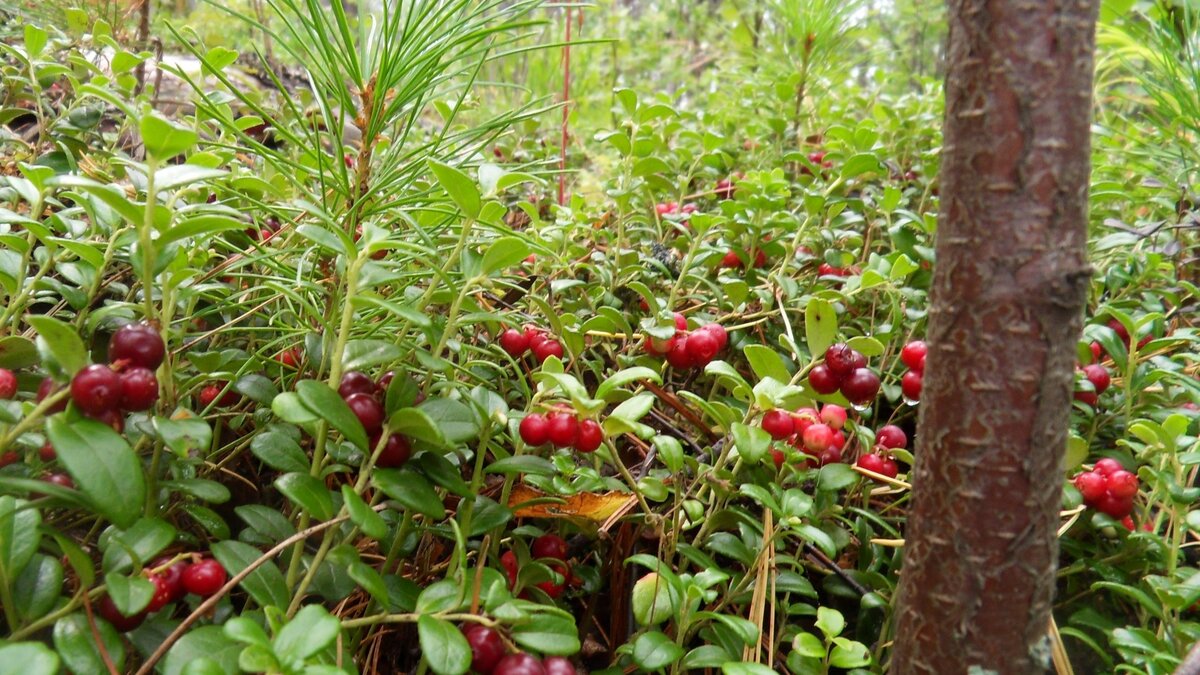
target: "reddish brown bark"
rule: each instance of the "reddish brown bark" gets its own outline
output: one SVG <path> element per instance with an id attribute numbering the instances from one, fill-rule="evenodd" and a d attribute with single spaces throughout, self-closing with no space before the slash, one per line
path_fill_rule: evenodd
<path id="1" fill-rule="evenodd" d="M 1094 39 L 1098 0 L 949 0 L 950 30 L 937 254 L 928 332 L 930 348 L 918 430 L 919 448 L 896 620 L 892 673 L 966 674 L 973 671 L 1027 675 L 1044 670 L 1051 656 L 1047 639 L 1057 551 L 1056 527 L 1063 475 L 1059 464 L 1066 445 L 1075 353 L 1091 271 L 1085 258 Z"/>

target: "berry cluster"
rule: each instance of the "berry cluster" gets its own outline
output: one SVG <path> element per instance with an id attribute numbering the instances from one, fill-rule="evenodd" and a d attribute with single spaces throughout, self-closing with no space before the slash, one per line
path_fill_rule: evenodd
<path id="1" fill-rule="evenodd" d="M 683 370 L 691 368 L 702 368 L 715 359 L 716 355 L 728 344 L 728 333 L 719 323 L 709 323 L 693 331 L 688 331 L 687 319 L 677 311 L 674 315 L 676 331 L 674 336 L 664 339 L 647 336 L 644 343 L 644 352 L 656 356 L 664 356 L 672 368 Z"/>
<path id="2" fill-rule="evenodd" d="M 559 411 L 547 414 L 531 413 L 525 416 L 519 424 L 519 433 L 523 441 L 529 446 L 540 446 L 549 443 L 558 448 L 572 447 L 580 452 L 591 453 L 599 448 L 604 438 L 602 427 L 596 420 L 580 418 L 572 412 Z"/>
<path id="3" fill-rule="evenodd" d="M 70 383 L 71 400 L 84 415 L 108 424 L 120 433 L 124 427 L 124 412 L 151 410 L 159 396 L 159 385 L 154 371 L 160 366 L 165 358 L 165 344 L 157 330 L 146 323 L 124 325 L 113 334 L 109 347 L 109 365 L 92 364 L 77 372 Z M 55 390 L 55 383 L 47 377 L 39 387 L 37 400 L 41 401 Z"/>
<path id="4" fill-rule="evenodd" d="M 1092 407 L 1096 407 L 1100 395 L 1106 391 L 1111 384 L 1111 375 L 1105 366 L 1096 363 L 1082 367 L 1082 380 L 1086 380 L 1091 386 L 1091 390 L 1086 389 L 1077 389 L 1074 393 L 1074 399 Z"/>
<path id="5" fill-rule="evenodd" d="M 685 216 L 679 219 L 684 225 L 688 225 L 688 220 L 686 216 L 698 212 L 698 207 L 690 203 L 681 206 L 676 202 L 672 201 L 657 203 L 655 209 L 658 216 L 676 215 Z"/>
<path id="6" fill-rule="evenodd" d="M 822 169 L 832 168 L 833 162 L 825 159 L 827 154 L 825 150 L 819 150 L 808 154 L 807 159 L 813 165 Z M 807 166 L 802 165 L 800 168 L 801 175 L 813 175 L 812 169 Z M 823 170 L 822 174 L 823 178 L 825 174 Z"/>
<path id="7" fill-rule="evenodd" d="M 880 387 L 880 380 L 877 374 L 866 367 L 866 359 L 863 354 L 843 343 L 836 343 L 827 348 L 824 355 L 824 362 L 813 367 L 808 374 L 810 388 L 820 394 L 831 394 L 840 390 L 844 397 L 854 405 L 867 405 L 875 399 Z"/>
<path id="8" fill-rule="evenodd" d="M 480 624 L 471 624 L 461 629 L 472 651 L 471 670 L 480 675 L 575 675 L 576 670 L 571 662 L 564 657 L 552 656 L 539 659 L 529 654 L 521 652 L 506 655 L 506 648 L 498 632 L 491 628 Z"/>
<path id="9" fill-rule="evenodd" d="M 920 400 L 923 384 L 923 373 L 928 349 L 925 341 L 917 340 L 908 343 L 902 348 L 900 356 L 902 361 L 908 369 L 902 377 L 901 382 L 902 394 L 905 400 L 914 403 Z"/>
<path id="10" fill-rule="evenodd" d="M 541 581 L 536 585 L 552 598 L 558 599 L 571 579 L 571 571 L 567 562 L 568 548 L 566 541 L 560 536 L 552 534 L 545 534 L 535 539 L 529 551 L 534 559 L 547 559 L 554 561 L 551 565 L 555 572 L 562 577 L 562 581 L 557 583 L 552 580 Z M 513 551 L 506 551 L 499 559 L 504 568 L 510 589 L 515 588 L 519 570 L 518 561 L 516 555 Z"/>
<path id="11" fill-rule="evenodd" d="M 836 267 L 826 262 L 822 262 L 818 267 L 818 275 L 821 276 L 847 277 L 856 275 L 860 273 L 860 269 L 854 266 L 842 267 Z"/>
<path id="12" fill-rule="evenodd" d="M 384 421 L 386 415 L 383 403 L 388 388 L 394 376 L 394 371 L 388 371 L 376 381 L 364 373 L 357 371 L 349 371 L 343 375 L 339 384 L 338 392 L 365 429 L 370 441 L 370 448 L 375 449 L 381 440 Z M 403 466 L 411 456 L 411 447 L 407 438 L 400 434 L 394 433 L 388 436 L 385 446 L 376 461 L 375 465 L 382 468 L 397 468 Z"/>
<path id="13" fill-rule="evenodd" d="M 903 449 L 907 447 L 908 439 L 904 431 L 896 425 L 885 425 L 876 431 L 874 452 L 860 455 L 856 463 L 859 468 L 879 474 L 889 478 L 895 478 L 898 474 L 898 467 L 895 461 L 888 455 L 888 451 L 895 449 Z"/>
<path id="14" fill-rule="evenodd" d="M 511 327 L 500 334 L 498 341 L 502 349 L 514 359 L 519 359 L 527 352 L 531 351 L 539 364 L 544 362 L 552 356 L 562 359 L 564 355 L 563 345 L 557 340 L 550 337 L 541 329 L 527 324 L 522 331 Z"/>
<path id="15" fill-rule="evenodd" d="M 833 404 L 825 404 L 819 411 L 814 408 L 803 408 L 790 412 L 776 409 L 767 412 L 762 419 L 762 427 L 774 440 L 787 442 L 811 457 L 808 461 L 808 466 L 820 466 L 841 462 L 846 440 L 843 428 L 847 419 L 847 409 Z M 777 468 L 782 466 L 785 456 L 779 450 L 772 450 L 772 455 Z"/>
<path id="16" fill-rule="evenodd" d="M 215 594 L 227 581 L 227 572 L 217 560 L 209 558 L 190 563 L 180 560 L 172 562 L 171 558 L 163 557 L 151 564 L 151 568 L 161 571 L 149 573 L 149 578 L 154 585 L 155 591 L 148 605 L 137 613 L 127 616 L 122 614 L 109 595 L 104 595 L 97 605 L 97 612 L 120 632 L 127 632 L 140 626 L 148 614 L 157 612 L 170 603 L 180 600 L 188 593 L 204 598 Z"/>
<path id="17" fill-rule="evenodd" d="M 1110 458 L 1105 458 L 1096 462 L 1092 470 L 1083 472 L 1076 476 L 1073 482 L 1083 497 L 1085 504 L 1116 519 L 1124 519 L 1132 512 L 1134 499 L 1138 491 L 1139 481 L 1135 474 L 1124 469 L 1120 463 Z"/>
<path id="18" fill-rule="evenodd" d="M 719 267 L 726 268 L 740 269 L 745 266 L 744 260 L 749 258 L 749 251 L 743 249 L 740 253 L 734 250 L 729 250 L 723 257 Z M 756 251 L 754 259 L 754 268 L 761 268 L 765 266 L 768 261 L 764 252 L 761 248 Z"/>

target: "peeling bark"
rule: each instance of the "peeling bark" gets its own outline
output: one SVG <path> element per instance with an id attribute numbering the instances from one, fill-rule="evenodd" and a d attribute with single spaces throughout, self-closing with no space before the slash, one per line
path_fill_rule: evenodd
<path id="1" fill-rule="evenodd" d="M 949 0 L 950 29 L 939 222 L 928 334 L 929 351 L 923 389 L 913 499 L 897 606 L 895 646 L 890 672 L 953 675 L 980 672 L 1026 674 L 1044 671 L 1051 658 L 1047 639 L 1057 555 L 1056 531 L 1063 476 L 1060 464 L 1066 446 L 1075 358 L 1091 272 L 1086 255 L 1094 35 L 1099 0 Z"/>

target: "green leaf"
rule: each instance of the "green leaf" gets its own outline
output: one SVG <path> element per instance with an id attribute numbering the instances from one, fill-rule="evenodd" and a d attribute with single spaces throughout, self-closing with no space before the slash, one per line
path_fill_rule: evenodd
<path id="1" fill-rule="evenodd" d="M 428 163 L 438 182 L 442 187 L 468 218 L 477 218 L 481 208 L 481 196 L 476 184 L 464 173 L 458 169 L 434 160 L 430 159 Z"/>
<path id="2" fill-rule="evenodd" d="M 692 650 L 684 657 L 680 664 L 683 670 L 718 668 L 732 658 L 724 648 L 714 645 L 703 645 Z"/>
<path id="3" fill-rule="evenodd" d="M 72 376 L 88 364 L 88 352 L 74 327 L 56 319 L 46 316 L 27 316 L 27 322 L 38 332 L 37 347 L 44 360 L 49 359 L 58 365 L 66 376 Z"/>
<path id="4" fill-rule="evenodd" d="M 847 669 L 864 667 L 871 663 L 871 655 L 866 646 L 858 642 L 839 637 L 834 640 L 834 647 L 830 655 L 830 664 L 835 667 Z"/>
<path id="5" fill-rule="evenodd" d="M 849 158 L 843 166 L 841 172 L 841 178 L 850 178 L 858 176 L 868 172 L 877 173 L 884 171 L 884 167 L 878 158 L 874 154 L 866 153 L 860 153 Z"/>
<path id="6" fill-rule="evenodd" d="M 305 605 L 279 632 L 272 642 L 273 651 L 284 659 L 295 658 L 305 659 L 330 645 L 337 637 L 340 631 L 340 621 L 319 604 Z"/>
<path id="7" fill-rule="evenodd" d="M 633 660 L 641 668 L 645 670 L 657 670 L 666 668 L 680 659 L 684 653 L 684 649 L 677 645 L 666 635 L 657 631 L 652 631 L 639 636 L 633 644 Z"/>
<path id="8" fill-rule="evenodd" d="M 80 675 L 105 673 L 109 672 L 101 657 L 86 616 L 83 612 L 77 612 L 56 621 L 53 631 L 53 639 L 54 645 L 66 668 Z M 95 626 L 108 654 L 118 671 L 123 669 L 125 657 L 125 650 L 123 642 L 117 632 L 107 621 L 97 620 Z"/>
<path id="9" fill-rule="evenodd" d="M 318 520 L 327 520 L 333 516 L 334 509 L 332 498 L 328 489 L 322 481 L 306 473 L 294 472 L 281 476 L 274 482 L 274 486 L 291 501 L 300 507 Z"/>
<path id="10" fill-rule="evenodd" d="M 40 618 L 52 611 L 62 592 L 64 577 L 62 564 L 56 558 L 38 554 L 25 567 L 12 585 L 13 604 L 19 615 L 27 622 Z"/>
<path id="11" fill-rule="evenodd" d="M 104 577 L 108 595 L 123 616 L 131 616 L 143 610 L 149 603 L 155 592 L 154 584 L 147 578 L 140 576 L 129 577 L 116 573 L 109 573 Z"/>
<path id="12" fill-rule="evenodd" d="M 290 601 L 290 597 L 284 577 L 277 566 L 272 561 L 267 561 L 258 567 L 240 582 L 239 586 L 253 597 L 258 604 L 264 606 L 287 607 Z M 216 558 L 232 578 L 248 567 L 262 555 L 259 550 L 245 543 L 229 540 L 212 544 L 210 548 Z"/>
<path id="13" fill-rule="evenodd" d="M 756 377 L 760 379 L 770 377 L 781 382 L 788 382 L 791 378 L 791 374 L 781 356 L 772 348 L 761 345 L 747 345 L 743 351 Z"/>
<path id="14" fill-rule="evenodd" d="M 811 298 L 805 309 L 805 329 L 806 341 L 810 352 L 814 358 L 821 356 L 829 346 L 833 344 L 836 338 L 838 327 L 836 311 L 831 303 L 819 298 Z"/>
<path id="15" fill-rule="evenodd" d="M 227 637 L 247 645 L 269 646 L 270 640 L 261 626 L 251 619 L 241 616 L 231 618 L 225 622 L 223 631 Z"/>
<path id="16" fill-rule="evenodd" d="M 841 634 L 845 627 L 845 622 L 844 618 L 840 612 L 834 609 L 826 607 L 819 607 L 817 610 L 817 619 L 814 625 L 825 635 L 826 639 L 831 639 Z"/>
<path id="17" fill-rule="evenodd" d="M 554 464 L 548 459 L 532 455 L 518 455 L 501 459 L 492 463 L 486 468 L 486 472 L 513 475 L 525 474 L 547 476 L 557 475 L 558 471 Z"/>
<path id="18" fill-rule="evenodd" d="M 251 443 L 251 452 L 262 461 L 273 469 L 286 472 L 307 472 L 310 468 L 306 455 L 297 442 L 286 434 L 278 431 L 269 431 L 256 436 Z"/>
<path id="19" fill-rule="evenodd" d="M 815 635 L 805 632 L 800 632 L 794 639 L 792 645 L 794 650 L 804 656 L 810 658 L 824 659 L 826 655 L 826 647 L 822 640 Z"/>
<path id="20" fill-rule="evenodd" d="M 377 469 L 372 476 L 373 483 L 389 497 L 399 502 L 405 507 L 435 520 L 442 520 L 446 514 L 442 500 L 434 489 L 423 476 L 410 470 Z"/>
<path id="21" fill-rule="evenodd" d="M 226 635 L 221 626 L 209 625 L 192 628 L 169 650 L 163 663 L 162 670 L 163 675 L 190 675 L 192 671 L 191 664 L 207 660 L 218 667 L 217 673 L 238 674 L 238 657 L 243 648 L 241 644 Z M 201 673 L 214 672 L 209 665 Z"/>
<path id="22" fill-rule="evenodd" d="M 548 655 L 570 656 L 578 652 L 581 646 L 575 621 L 559 614 L 542 613 L 533 616 L 527 621 L 513 626 L 513 639 L 520 646 Z"/>
<path id="23" fill-rule="evenodd" d="M 37 348 L 32 340 L 19 336 L 7 336 L 0 339 L 0 368 L 15 370 L 33 365 L 38 362 Z"/>
<path id="24" fill-rule="evenodd" d="M 658 455 L 666 468 L 672 473 L 678 473 L 683 469 L 684 463 L 684 451 L 681 442 L 676 438 L 662 434 L 658 434 L 652 440 L 653 445 L 658 452 Z"/>
<path id="25" fill-rule="evenodd" d="M 609 395 L 625 385 L 642 380 L 648 380 L 656 384 L 662 384 L 661 377 L 658 372 L 649 368 L 640 366 L 623 369 L 610 376 L 598 385 L 595 391 L 595 398 L 603 400 L 609 400 Z"/>
<path id="26" fill-rule="evenodd" d="M 530 247 L 524 239 L 508 235 L 497 240 L 489 246 L 483 257 L 481 274 L 490 275 L 495 272 L 517 265 L 530 254 Z"/>
<path id="27" fill-rule="evenodd" d="M 396 410 L 388 419 L 388 429 L 394 433 L 399 433 L 410 439 L 421 441 L 443 448 L 446 444 L 446 440 L 440 428 L 426 412 L 419 408 L 406 407 Z"/>
<path id="28" fill-rule="evenodd" d="M 140 122 L 140 129 L 143 143 L 148 156 L 160 161 L 168 160 L 190 149 L 198 139 L 198 134 L 191 129 L 174 123 L 162 117 L 156 113 L 150 113 L 143 116 Z"/>
<path id="29" fill-rule="evenodd" d="M 45 30 L 31 23 L 24 24 L 24 45 L 26 54 L 30 61 L 37 59 L 42 53 L 48 43 L 49 35 Z"/>
<path id="30" fill-rule="evenodd" d="M 760 462 L 766 455 L 770 447 L 771 437 L 767 432 L 760 427 L 753 427 L 740 423 L 736 423 L 731 426 L 731 434 L 740 456 L 752 464 Z"/>
<path id="31" fill-rule="evenodd" d="M 190 451 L 209 447 L 211 443 L 212 429 L 207 421 L 203 419 L 170 419 L 156 415 L 152 420 L 153 427 L 163 441 L 173 452 L 182 457 L 187 457 Z"/>
<path id="32" fill-rule="evenodd" d="M 128 528 L 141 516 L 145 504 L 146 487 L 140 460 L 125 440 L 106 424 L 86 418 L 71 419 L 64 413 L 49 418 L 47 432 L 62 464 L 72 477 L 76 485 L 91 501 L 99 513 L 119 527 Z"/>
<path id="33" fill-rule="evenodd" d="M 428 615 L 421 615 L 418 619 L 418 634 L 422 655 L 432 671 L 438 675 L 461 675 L 469 670 L 472 659 L 472 650 L 463 633 L 450 622 Z"/>
<path id="34" fill-rule="evenodd" d="M 193 183 L 207 181 L 228 175 L 228 171 L 200 166 L 193 164 L 179 164 L 167 166 L 158 170 L 155 175 L 155 186 L 157 190 L 165 191 Z"/>
<path id="35" fill-rule="evenodd" d="M 8 644 L 0 648 L 0 675 L 56 675 L 60 669 L 60 661 L 59 656 L 45 645 L 39 642 L 18 642 Z"/>
<path id="36" fill-rule="evenodd" d="M 338 393 L 323 382 L 312 380 L 302 380 L 296 384 L 296 392 L 300 400 L 308 410 L 318 417 L 325 420 L 360 450 L 368 450 L 368 440 L 365 428 Z"/>
<path id="37" fill-rule="evenodd" d="M 163 481 L 159 484 L 165 488 L 177 491 L 208 503 L 219 504 L 227 502 L 231 496 L 229 489 L 222 484 L 215 481 L 200 479 L 185 479 L 174 481 Z"/>
<path id="38" fill-rule="evenodd" d="M 0 563 L 7 574 L 13 579 L 29 564 L 37 550 L 41 540 L 39 529 L 41 518 L 39 511 L 34 508 L 23 508 L 27 502 L 8 496 L 1 496 L 0 501 Z"/>
<path id="39" fill-rule="evenodd" d="M 342 491 L 343 500 L 352 521 L 367 535 L 375 539 L 382 539 L 388 534 L 387 526 L 381 516 L 367 505 L 358 494 L 354 492 L 352 486 L 343 484 Z"/>
<path id="40" fill-rule="evenodd" d="M 169 228 L 156 242 L 160 247 L 179 241 L 193 237 L 235 230 L 242 230 L 247 227 L 246 222 L 228 215 L 209 213 L 190 217 L 182 220 Z"/>
<path id="41" fill-rule="evenodd" d="M 345 371 L 356 370 L 364 370 L 382 364 L 392 363 L 402 358 L 404 354 L 400 347 L 392 342 L 381 340 L 352 340 L 347 343 L 343 358 L 343 366 Z"/>
<path id="42" fill-rule="evenodd" d="M 441 430 L 446 442 L 450 444 L 460 444 L 474 439 L 478 436 L 479 428 L 478 420 L 473 410 L 458 400 L 446 398 L 435 398 L 424 401 L 417 409 L 427 415 L 434 425 Z"/>
<path id="43" fill-rule="evenodd" d="M 315 224 L 307 223 L 295 228 L 295 232 L 300 236 L 314 243 L 328 252 L 348 258 L 352 257 L 346 243 L 342 238 L 326 229 Z"/>
<path id="44" fill-rule="evenodd" d="M 747 662 L 728 662 L 721 665 L 721 668 L 724 675 L 777 675 L 774 670 L 762 664 Z"/>
<path id="45" fill-rule="evenodd" d="M 819 490 L 833 491 L 840 490 L 856 483 L 859 479 L 859 475 L 848 464 L 840 463 L 832 463 L 821 467 L 818 475 L 817 486 Z"/>

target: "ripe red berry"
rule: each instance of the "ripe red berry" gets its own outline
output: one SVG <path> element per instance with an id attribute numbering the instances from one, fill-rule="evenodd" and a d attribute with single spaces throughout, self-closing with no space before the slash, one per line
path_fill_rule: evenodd
<path id="1" fill-rule="evenodd" d="M 412 451 L 408 439 L 400 434 L 394 433 L 389 435 L 388 439 L 376 462 L 376 466 L 384 468 L 398 468 L 404 465 L 410 457 Z"/>
<path id="2" fill-rule="evenodd" d="M 756 251 L 754 263 L 754 268 L 761 268 L 765 266 L 767 262 L 767 259 L 765 253 L 762 249 Z"/>
<path id="3" fill-rule="evenodd" d="M 96 610 L 99 615 L 108 622 L 119 632 L 127 632 L 133 630 L 142 624 L 146 616 L 147 612 L 143 610 L 130 616 L 122 615 L 111 598 L 106 593 L 96 605 Z"/>
<path id="4" fill-rule="evenodd" d="M 1108 370 L 1104 366 L 1097 364 L 1091 364 L 1083 368 L 1085 377 L 1091 382 L 1097 395 L 1103 394 L 1109 387 L 1111 383 L 1111 377 Z"/>
<path id="5" fill-rule="evenodd" d="M 549 442 L 550 438 L 549 431 L 549 425 L 546 416 L 539 413 L 530 413 L 523 418 L 519 425 L 519 432 L 522 439 L 527 445 L 534 446 L 539 446 Z"/>
<path id="6" fill-rule="evenodd" d="M 545 671 L 540 660 L 528 654 L 522 653 L 506 655 L 499 661 L 492 672 L 492 675 L 546 675 Z"/>
<path id="7" fill-rule="evenodd" d="M 687 336 L 686 345 L 689 360 L 697 366 L 702 366 L 712 361 L 719 350 L 717 339 L 711 333 L 704 331 L 695 331 Z"/>
<path id="8" fill-rule="evenodd" d="M 375 382 L 367 375 L 359 371 L 347 371 L 341 378 L 338 389 L 338 393 L 344 400 L 355 394 L 374 394 L 376 390 Z"/>
<path id="9" fill-rule="evenodd" d="M 510 589 L 514 588 L 516 584 L 518 573 L 518 561 L 515 553 L 511 550 L 503 553 L 500 558 L 501 565 L 504 568 Z"/>
<path id="10" fill-rule="evenodd" d="M 880 378 L 868 368 L 861 367 L 854 370 L 842 380 L 840 389 L 843 395 L 851 402 L 857 405 L 864 405 L 873 401 L 878 393 L 880 385 Z"/>
<path id="11" fill-rule="evenodd" d="M 1123 342 L 1128 345 L 1130 341 L 1130 334 L 1123 324 L 1114 318 L 1115 319 L 1108 319 L 1107 326 L 1114 331 L 1121 340 Z"/>
<path id="12" fill-rule="evenodd" d="M 1104 475 L 1093 471 L 1086 471 L 1079 474 L 1074 478 L 1073 483 L 1081 494 L 1085 502 L 1089 504 L 1095 503 L 1098 499 L 1104 495 L 1106 491 L 1106 480 Z"/>
<path id="13" fill-rule="evenodd" d="M 673 320 L 677 332 L 687 332 L 688 328 L 687 318 L 682 314 L 678 312 L 673 312 Z"/>
<path id="14" fill-rule="evenodd" d="M 1108 492 L 1115 497 L 1124 499 L 1134 497 L 1138 491 L 1138 479 L 1136 475 L 1128 471 L 1122 470 L 1114 471 L 1106 476 L 1106 487 Z"/>
<path id="15" fill-rule="evenodd" d="M 182 583 L 183 572 L 189 565 L 186 561 L 178 560 L 155 575 L 163 579 L 169 592 L 169 601 L 174 601 L 183 597 L 186 593 Z M 150 568 L 155 569 L 161 568 L 171 560 L 171 556 L 164 556 L 151 563 Z"/>
<path id="16" fill-rule="evenodd" d="M 553 599 L 559 598 L 563 592 L 569 579 L 570 571 L 566 564 L 561 562 L 550 565 L 551 569 L 562 578 L 557 581 L 553 579 L 539 582 L 535 585 L 542 590 Z"/>
<path id="17" fill-rule="evenodd" d="M 564 350 L 561 344 L 557 340 L 547 339 L 533 348 L 533 354 L 539 363 L 543 363 L 552 356 L 562 359 L 564 355 Z"/>
<path id="18" fill-rule="evenodd" d="M 381 375 L 375 386 L 375 394 L 382 399 L 386 394 L 396 374 L 394 370 L 392 371 L 388 371 Z"/>
<path id="19" fill-rule="evenodd" d="M 134 367 L 121 372 L 119 376 L 121 392 L 120 408 L 130 411 L 142 411 L 151 409 L 159 397 L 159 385 L 154 372 L 146 368 Z"/>
<path id="20" fill-rule="evenodd" d="M 666 339 L 657 338 L 647 335 L 644 342 L 644 349 L 646 353 L 655 356 L 664 356 L 668 354 L 674 346 L 676 339 L 673 337 Z"/>
<path id="21" fill-rule="evenodd" d="M 471 624 L 461 629 L 471 649 L 472 655 L 471 670 L 482 675 L 491 675 L 496 666 L 505 655 L 505 647 L 498 633 L 492 629 L 479 624 Z"/>
<path id="22" fill-rule="evenodd" d="M 777 470 L 781 469 L 786 459 L 786 454 L 778 449 L 772 448 L 770 452 L 771 452 L 773 462 Z"/>
<path id="23" fill-rule="evenodd" d="M 688 347 L 691 337 L 687 335 L 681 335 L 676 337 L 671 349 L 666 356 L 666 360 L 671 367 L 678 370 L 685 370 L 693 366 L 692 354 Z"/>
<path id="24" fill-rule="evenodd" d="M 1131 513 L 1133 506 L 1133 497 L 1118 497 L 1110 493 L 1106 493 L 1096 500 L 1094 505 L 1096 509 L 1105 514 L 1118 519 L 1123 518 Z"/>
<path id="25" fill-rule="evenodd" d="M 814 453 L 818 453 L 832 446 L 834 442 L 834 430 L 826 424 L 820 423 L 815 423 L 808 427 L 804 432 L 802 437 L 803 443 L 805 448 Z"/>
<path id="26" fill-rule="evenodd" d="M 720 267 L 727 268 L 738 268 L 742 267 L 742 262 L 736 251 L 730 249 L 723 257 L 720 264 Z"/>
<path id="27" fill-rule="evenodd" d="M 227 572 L 216 559 L 205 559 L 185 567 L 182 576 L 182 585 L 187 592 L 202 597 L 208 597 L 217 592 L 227 582 Z"/>
<path id="28" fill-rule="evenodd" d="M 844 449 L 846 441 L 843 431 L 835 429 L 833 432 L 833 438 L 831 446 L 840 450 Z"/>
<path id="29" fill-rule="evenodd" d="M 217 399 L 220 394 L 221 386 L 209 384 L 203 387 L 198 396 L 198 400 L 199 404 L 202 408 L 206 408 L 212 404 Z"/>
<path id="30" fill-rule="evenodd" d="M 109 343 L 108 356 L 110 363 L 116 364 L 120 362 L 124 365 L 142 367 L 155 371 L 162 363 L 165 358 L 165 345 L 161 336 L 156 329 L 146 323 L 131 323 L 123 326 L 113 333 Z"/>
<path id="31" fill-rule="evenodd" d="M 545 534 L 535 539 L 531 547 L 531 553 L 534 558 L 551 558 L 566 561 L 568 553 L 568 546 L 566 540 L 559 536 L 554 534 Z"/>
<path id="32" fill-rule="evenodd" d="M 173 599 L 169 582 L 164 575 L 150 575 L 150 581 L 155 585 L 155 590 L 151 600 L 145 610 L 150 613 L 157 612 L 171 602 Z"/>
<path id="33" fill-rule="evenodd" d="M 576 675 L 577 672 L 574 666 L 567 658 L 559 656 L 552 656 L 543 658 L 542 663 L 545 675 Z"/>
<path id="34" fill-rule="evenodd" d="M 882 469 L 878 472 L 890 478 L 896 478 L 898 474 L 898 465 L 892 458 L 887 458 L 883 460 Z"/>
<path id="35" fill-rule="evenodd" d="M 857 368 L 863 368 L 866 364 L 865 357 L 845 343 L 835 343 L 826 349 L 824 356 L 825 365 L 838 377 L 844 378 Z"/>
<path id="36" fill-rule="evenodd" d="M 385 412 L 381 403 L 374 396 L 364 393 L 354 393 L 344 400 L 363 426 L 369 436 L 381 431 L 385 415 Z"/>
<path id="37" fill-rule="evenodd" d="M 716 182 L 714 190 L 715 193 L 718 198 L 724 200 L 730 199 L 735 195 L 736 188 L 732 179 L 728 178 L 722 178 Z"/>
<path id="38" fill-rule="evenodd" d="M 548 418 L 548 427 L 549 439 L 553 445 L 559 448 L 573 447 L 577 438 L 579 427 L 578 421 L 574 414 L 567 413 L 553 413 Z"/>
<path id="39" fill-rule="evenodd" d="M 795 432 L 794 423 L 791 414 L 782 410 L 775 409 L 767 412 L 764 416 L 762 422 L 762 428 L 776 440 L 782 440 L 790 436 Z"/>
<path id="40" fill-rule="evenodd" d="M 602 443 L 604 437 L 602 428 L 599 423 L 594 420 L 586 419 L 579 423 L 578 431 L 574 446 L 579 452 L 590 453 L 598 449 Z"/>
<path id="41" fill-rule="evenodd" d="M 64 473 L 50 473 L 43 477 L 42 480 L 47 483 L 69 489 L 74 489 L 75 485 L 70 476 Z"/>
<path id="42" fill-rule="evenodd" d="M 828 366 L 824 364 L 818 364 L 809 371 L 808 378 L 810 387 L 818 394 L 831 394 L 839 390 L 841 382 L 840 378 L 830 370 Z"/>
<path id="43" fill-rule="evenodd" d="M 900 357 L 903 363 L 910 369 L 919 372 L 923 372 L 924 363 L 927 353 L 927 346 L 925 342 L 921 340 L 916 340 L 906 344 L 901 350 Z"/>
<path id="44" fill-rule="evenodd" d="M 1110 458 L 1102 458 L 1095 463 L 1093 471 L 1102 475 L 1106 476 L 1120 470 L 1124 470 L 1124 468 L 1117 460 Z"/>
<path id="45" fill-rule="evenodd" d="M 7 400 L 13 398 L 17 392 L 18 384 L 15 375 L 11 370 L 0 368 L 0 399 Z"/>
<path id="46" fill-rule="evenodd" d="M 513 358 L 518 358 L 524 354 L 529 348 L 529 336 L 524 332 L 520 330 L 510 328 L 503 331 L 500 336 L 498 341 L 501 348 Z"/>
<path id="47" fill-rule="evenodd" d="M 885 425 L 876 432 L 876 444 L 891 449 L 906 448 L 908 440 L 906 434 L 900 427 L 893 425 Z"/>
<path id="48" fill-rule="evenodd" d="M 39 384 L 36 394 L 35 401 L 39 404 L 45 399 L 58 391 L 58 385 L 51 377 L 45 377 Z M 63 411 L 67 404 L 66 400 L 62 400 L 50 409 L 47 414 L 52 414 Z"/>
<path id="49" fill-rule="evenodd" d="M 0 468 L 13 464 L 21 460 L 21 456 L 15 451 L 7 451 L 0 455 Z"/>
<path id="50" fill-rule="evenodd" d="M 121 403 L 121 385 L 117 374 L 105 365 L 93 364 L 79 371 L 71 381 L 71 396 L 76 406 L 86 413 L 98 415 L 114 409 Z"/>
<path id="51" fill-rule="evenodd" d="M 1099 362 L 1101 359 L 1103 353 L 1103 349 L 1099 342 L 1094 341 L 1089 344 L 1089 348 L 1094 362 Z"/>
<path id="52" fill-rule="evenodd" d="M 1077 391 L 1073 393 L 1074 400 L 1079 401 L 1091 407 L 1095 407 L 1098 402 L 1098 397 L 1095 391 Z"/>
<path id="53" fill-rule="evenodd" d="M 701 327 L 698 331 L 709 332 L 717 341 L 717 351 L 719 352 L 727 346 L 728 342 L 728 334 L 725 328 L 720 323 L 710 323 Z"/>
<path id="54" fill-rule="evenodd" d="M 824 466 L 835 463 L 840 463 L 842 459 L 841 451 L 838 448 L 830 447 L 818 453 L 818 461 L 820 466 Z"/>
<path id="55" fill-rule="evenodd" d="M 901 383 L 901 387 L 904 398 L 913 401 L 919 401 L 920 399 L 923 386 L 923 377 L 922 373 L 915 371 L 908 371 L 902 376 Z"/>
<path id="56" fill-rule="evenodd" d="M 842 429 L 847 419 L 847 410 L 841 406 L 833 404 L 826 404 L 821 408 L 820 415 L 821 421 L 836 430 Z"/>
<path id="57" fill-rule="evenodd" d="M 866 454 L 859 457 L 856 463 L 857 466 L 862 469 L 882 474 L 883 464 L 884 460 L 882 456 L 874 454 Z"/>
<path id="58" fill-rule="evenodd" d="M 39 449 L 39 458 L 44 462 L 50 462 L 57 458 L 56 451 L 48 439 Z"/>

